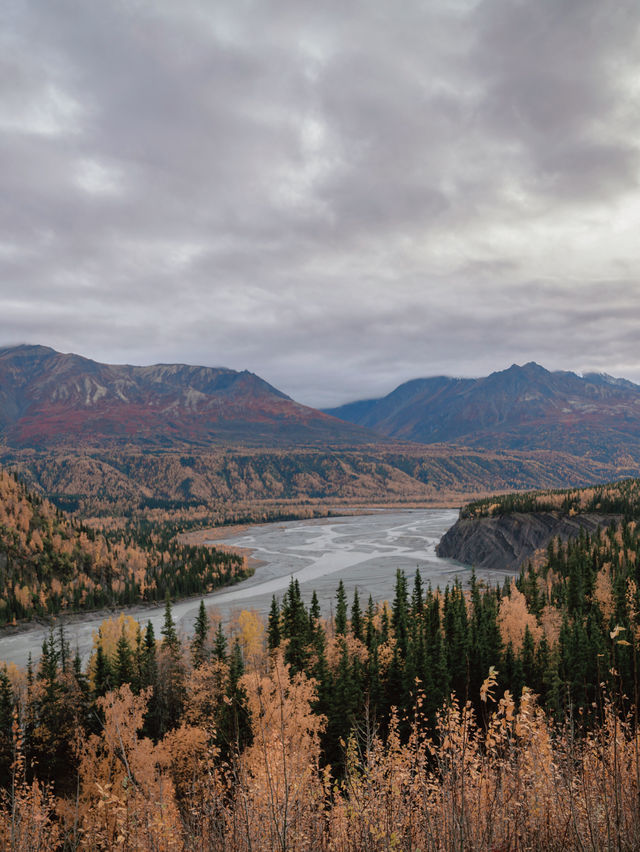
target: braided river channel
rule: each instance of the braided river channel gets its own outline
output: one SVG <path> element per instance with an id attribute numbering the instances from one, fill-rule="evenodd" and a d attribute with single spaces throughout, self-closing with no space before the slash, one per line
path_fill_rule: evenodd
<path id="1" fill-rule="evenodd" d="M 443 589 L 457 578 L 466 585 L 471 573 L 470 567 L 436 556 L 435 548 L 442 535 L 457 519 L 457 509 L 415 510 L 377 511 L 366 514 L 257 525 L 211 543 L 231 545 L 249 550 L 257 565 L 254 575 L 235 585 L 204 596 L 206 608 L 225 623 L 243 608 L 267 614 L 274 594 L 280 601 L 293 577 L 298 580 L 303 598 L 308 604 L 315 589 L 324 614 L 329 615 L 333 610 L 338 582 L 343 580 L 349 604 L 357 587 L 362 609 L 366 608 L 369 595 L 376 601 L 393 598 L 397 569 L 405 571 L 411 591 L 415 570 L 419 568 L 424 584 Z M 92 650 L 93 637 L 102 621 L 123 611 L 134 616 L 144 627 L 150 619 L 158 639 L 164 616 L 164 604 L 160 606 L 137 606 L 115 611 L 76 615 L 54 622 L 55 629 L 62 622 L 72 654 L 77 650 L 85 661 Z M 0 660 L 26 666 L 29 654 L 37 661 L 50 627 L 37 624 L 15 633 L 0 635 Z M 200 601 L 198 597 L 176 602 L 173 606 L 173 616 L 179 630 L 188 637 L 192 632 Z M 477 571 L 478 577 L 493 584 L 504 581 L 505 573 Z"/>

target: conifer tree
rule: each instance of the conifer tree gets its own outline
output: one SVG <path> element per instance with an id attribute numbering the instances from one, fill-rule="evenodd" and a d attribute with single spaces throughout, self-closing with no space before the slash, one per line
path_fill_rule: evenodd
<path id="1" fill-rule="evenodd" d="M 223 757 L 228 758 L 233 754 L 237 754 L 251 742 L 251 721 L 248 708 L 248 701 L 246 691 L 240 682 L 244 671 L 244 665 L 239 640 L 235 639 L 229 657 L 229 666 L 225 694 L 225 699 L 220 706 L 217 722 L 216 740 L 222 752 Z"/>
<path id="2" fill-rule="evenodd" d="M 365 620 L 366 627 L 365 630 L 365 644 L 370 651 L 376 638 L 376 631 L 374 621 L 375 611 L 371 593 L 369 596 Z"/>
<path id="3" fill-rule="evenodd" d="M 161 632 L 164 638 L 161 647 L 161 653 L 158 658 L 158 676 L 157 691 L 159 726 L 160 736 L 180 723 L 186 694 L 185 685 L 185 671 L 182 659 L 180 642 L 175 627 L 172 616 L 170 599 L 167 595 L 165 610 L 165 617 Z"/>
<path id="4" fill-rule="evenodd" d="M 363 639 L 363 634 L 362 615 L 359 600 L 357 586 L 354 590 L 354 594 L 351 612 L 351 630 L 354 637 L 362 642 Z"/>
<path id="5" fill-rule="evenodd" d="M 208 643 L 209 621 L 205 606 L 204 600 L 201 600 L 198 613 L 194 627 L 194 635 L 191 644 L 191 653 L 193 666 L 196 668 L 206 661 L 208 654 L 207 641 Z"/>
<path id="6" fill-rule="evenodd" d="M 468 621 L 466 608 L 466 604 L 460 583 L 456 581 L 451 589 L 447 588 L 445 592 L 444 603 L 444 637 L 447 656 L 447 665 L 450 681 L 450 688 L 454 691 L 461 701 L 468 697 L 469 653 Z"/>
<path id="7" fill-rule="evenodd" d="M 119 687 L 126 683 L 132 684 L 134 678 L 134 664 L 133 653 L 125 633 L 124 624 L 117 643 L 115 653 L 113 664 L 114 686 Z M 134 683 L 131 690 L 134 690 L 136 685 Z"/>
<path id="8" fill-rule="evenodd" d="M 316 635 L 317 630 L 320 629 L 320 625 L 321 611 L 319 602 L 316 591 L 314 589 L 312 596 L 309 612 L 309 637 L 312 642 Z"/>
<path id="9" fill-rule="evenodd" d="M 12 688 L 7 674 L 6 665 L 0 671 L 0 787 L 8 788 L 11 777 L 11 766 L 13 758 L 13 739 L 12 732 L 14 697 Z"/>
<path id="10" fill-rule="evenodd" d="M 165 610 L 163 626 L 160 631 L 163 637 L 163 647 L 167 648 L 174 655 L 178 655 L 180 651 L 180 644 L 173 619 L 171 601 L 170 597 L 167 595 L 165 601 Z"/>
<path id="11" fill-rule="evenodd" d="M 307 645 L 309 638 L 309 618 L 302 600 L 298 580 L 292 579 L 284 599 L 282 611 L 282 636 L 288 640 L 285 651 L 285 662 L 290 665 L 292 674 L 303 671 L 308 658 Z"/>
<path id="12" fill-rule="evenodd" d="M 140 674 L 140 684 L 142 688 L 151 687 L 152 691 L 147 703 L 147 709 L 144 719 L 143 731 L 144 735 L 154 740 L 160 739 L 162 724 L 162 711 L 160 703 L 161 693 L 159 686 L 158 660 L 154 628 L 152 622 L 148 621 L 143 640 L 141 658 L 139 666 Z"/>
<path id="13" fill-rule="evenodd" d="M 396 578 L 395 591 L 392 612 L 392 624 L 399 653 L 402 658 L 406 657 L 408 638 L 408 613 L 407 590 L 406 578 L 403 571 L 398 569 L 396 573 Z"/>
<path id="14" fill-rule="evenodd" d="M 99 638 L 96 648 L 96 655 L 94 668 L 93 685 L 93 693 L 95 698 L 102 697 L 114 687 L 110 663 L 104 652 L 101 640 Z"/>
<path id="15" fill-rule="evenodd" d="M 414 584 L 411 601 L 411 614 L 412 618 L 420 618 L 422 615 L 424 607 L 424 588 L 419 568 L 416 568 L 414 580 Z"/>
<path id="16" fill-rule="evenodd" d="M 338 667 L 335 673 L 331 701 L 331 711 L 329 715 L 326 735 L 327 753 L 327 761 L 339 771 L 344 762 L 343 749 L 340 744 L 346 742 L 354 720 L 354 715 L 357 705 L 357 687 L 354 682 L 353 671 L 345 638 L 341 637 L 338 641 L 340 653 Z"/>
<path id="17" fill-rule="evenodd" d="M 268 619 L 267 636 L 267 644 L 270 652 L 274 651 L 280 644 L 281 637 L 280 632 L 280 612 L 277 600 L 274 594 L 272 600 Z"/>
<path id="18" fill-rule="evenodd" d="M 527 624 L 524 631 L 523 643 L 520 656 L 521 660 L 523 674 L 524 684 L 531 689 L 535 689 L 536 672 L 535 659 L 535 644 L 531 633 Z"/>
<path id="19" fill-rule="evenodd" d="M 344 585 L 342 580 L 340 579 L 336 595 L 337 600 L 335 622 L 335 632 L 337 636 L 346 635 L 347 627 L 347 600 Z"/>
<path id="20" fill-rule="evenodd" d="M 140 664 L 140 675 L 141 687 L 155 686 L 157 679 L 157 668 L 156 647 L 155 634 L 152 622 L 148 621 L 145 631 L 142 646 L 142 656 Z"/>
<path id="21" fill-rule="evenodd" d="M 218 622 L 215 635 L 213 653 L 215 659 L 221 662 L 226 662 L 227 658 L 227 640 L 222 627 L 222 623 Z"/>

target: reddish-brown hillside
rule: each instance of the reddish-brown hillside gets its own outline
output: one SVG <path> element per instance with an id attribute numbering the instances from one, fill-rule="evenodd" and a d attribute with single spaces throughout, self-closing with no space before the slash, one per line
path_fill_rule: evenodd
<path id="1" fill-rule="evenodd" d="M 43 448 L 88 446 L 99 447 L 128 444 L 150 449 L 163 449 L 188 445 L 233 444 L 271 446 L 294 445 L 351 445 L 372 441 L 372 435 L 365 429 L 342 422 L 328 415 L 297 403 L 251 372 L 173 364 L 138 366 L 101 364 L 73 354 L 62 354 L 43 346 L 20 346 L 0 350 L 0 440 L 9 446 Z"/>

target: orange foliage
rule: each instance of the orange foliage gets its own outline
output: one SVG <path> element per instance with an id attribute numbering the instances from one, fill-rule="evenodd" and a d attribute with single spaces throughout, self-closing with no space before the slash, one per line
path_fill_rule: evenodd
<path id="1" fill-rule="evenodd" d="M 506 646 L 511 641 L 515 654 L 521 650 L 526 629 L 527 626 L 533 638 L 536 643 L 541 637 L 542 632 L 534 616 L 528 612 L 525 595 L 516 588 L 515 581 L 512 580 L 510 596 L 504 596 L 501 600 L 498 618 L 502 639 Z"/>
<path id="2" fill-rule="evenodd" d="M 594 596 L 598 603 L 606 624 L 608 624 L 614 613 L 615 609 L 615 605 L 611 580 L 610 564 L 605 564 L 597 574 L 594 589 Z"/>
<path id="3" fill-rule="evenodd" d="M 141 728 L 149 692 L 134 697 L 128 684 L 98 700 L 105 719 L 101 736 L 93 735 L 83 744 L 80 768 L 80 795 L 82 848 L 107 851 L 119 847 L 134 850 L 157 850 L 163 852 L 184 849 L 180 834 L 180 822 L 172 780 L 164 769 L 168 761 L 166 752 L 162 745 L 155 746 L 146 738 L 138 739 L 137 732 Z"/>
<path id="4" fill-rule="evenodd" d="M 238 636 L 242 650 L 244 661 L 250 661 L 256 669 L 262 666 L 258 663 L 264 662 L 265 658 L 265 645 L 264 638 L 265 632 L 264 623 L 259 613 L 254 610 L 242 610 L 237 617 Z"/>
<path id="5" fill-rule="evenodd" d="M 57 848 L 60 840 L 60 830 L 54 819 L 55 801 L 49 786 L 40 784 L 35 778 L 30 784 L 27 780 L 22 733 L 17 725 L 17 712 L 14 717 L 13 732 L 14 761 L 12 765 L 13 781 L 11 791 L 0 790 L 0 848 L 17 852 L 48 852 Z"/>
<path id="6" fill-rule="evenodd" d="M 213 719 L 218 706 L 223 699 L 229 668 L 227 664 L 218 660 L 212 660 L 203 663 L 191 671 L 186 682 L 186 686 L 188 699 L 185 706 L 185 719 L 191 725 L 206 727 L 210 725 L 210 720 Z"/>
<path id="7" fill-rule="evenodd" d="M 322 846 L 322 815 L 327 789 L 327 775 L 319 772 L 319 736 L 325 722 L 324 718 L 313 713 L 310 706 L 315 697 L 314 683 L 300 673 L 291 678 L 280 654 L 275 654 L 270 676 L 248 675 L 241 680 L 247 692 L 253 727 L 253 742 L 238 759 L 237 769 L 236 807 L 233 816 L 235 850 L 316 850 Z"/>

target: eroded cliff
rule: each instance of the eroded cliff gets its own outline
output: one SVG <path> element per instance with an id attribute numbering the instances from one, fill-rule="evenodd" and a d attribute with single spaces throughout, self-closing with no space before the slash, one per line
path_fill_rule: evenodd
<path id="1" fill-rule="evenodd" d="M 553 512 L 513 513 L 495 517 L 469 518 L 459 519 L 445 534 L 436 548 L 437 556 L 451 558 L 474 567 L 492 570 L 516 570 L 538 550 L 547 546 L 550 540 L 560 537 L 564 541 L 579 535 L 581 529 L 591 532 L 600 527 L 606 527 L 613 521 L 618 520 L 619 516 L 611 515 L 579 514 L 574 516 Z"/>

